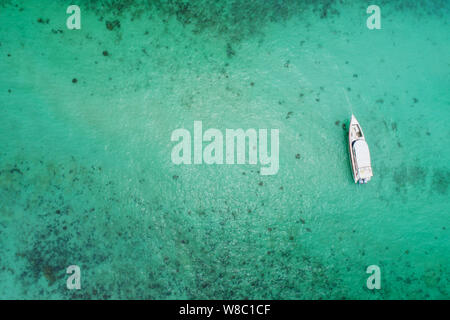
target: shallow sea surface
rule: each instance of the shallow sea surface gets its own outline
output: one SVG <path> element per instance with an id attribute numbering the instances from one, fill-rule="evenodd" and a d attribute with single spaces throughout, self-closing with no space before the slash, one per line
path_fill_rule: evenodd
<path id="1" fill-rule="evenodd" d="M 33 1 L 0 0 L 0 299 L 48 299 L 448 299 L 450 295 L 449 152 L 450 125 L 450 6 L 448 1 L 380 1 L 382 30 L 367 29 L 366 1 L 151 1 L 78 1 L 82 16 L 82 30 L 67 30 L 66 2 L 45 0 Z M 280 169 L 276 175 L 260 176 L 260 165 L 174 165 L 171 160 L 171 132 L 179 127 L 193 131 L 194 120 L 203 121 L 203 129 L 280 129 Z M 366 186 L 352 183 L 345 129 L 353 112 L 362 125 L 371 151 L 374 177 Z M 82 290 L 66 289 L 66 269 L 70 265 L 80 265 Z M 378 265 L 381 270 L 381 290 L 369 290 L 366 285 L 368 265 Z"/>

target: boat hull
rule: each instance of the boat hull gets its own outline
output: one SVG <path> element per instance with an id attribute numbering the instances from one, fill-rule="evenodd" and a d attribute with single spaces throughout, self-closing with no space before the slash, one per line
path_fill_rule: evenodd
<path id="1" fill-rule="evenodd" d="M 373 175 L 372 170 L 370 163 L 370 155 L 361 126 L 354 116 L 353 114 L 349 126 L 349 147 L 350 161 L 352 172 L 353 178 L 355 183 L 365 183 L 369 181 Z M 364 150 L 366 154 L 363 155 L 365 162 L 367 162 L 363 168 L 359 168 L 355 151 L 353 146 L 356 142 L 359 144 L 363 144 L 368 150 Z M 365 173 L 360 176 L 361 169 Z"/>

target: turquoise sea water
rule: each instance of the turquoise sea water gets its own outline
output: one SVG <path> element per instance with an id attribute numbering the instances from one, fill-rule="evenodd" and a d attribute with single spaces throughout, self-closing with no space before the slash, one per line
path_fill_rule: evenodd
<path id="1" fill-rule="evenodd" d="M 382 30 L 367 29 L 366 1 L 100 1 L 78 0 L 82 16 L 82 30 L 67 30 L 67 2 L 0 0 L 0 298 L 53 299 L 446 299 L 450 297 L 449 151 L 450 87 L 450 7 L 448 1 L 380 1 Z M 171 131 L 184 127 L 192 132 L 194 120 L 202 120 L 204 129 L 275 128 L 280 130 L 280 169 L 275 176 L 260 176 L 259 165 L 174 165 L 171 160 Z M 351 177 L 345 128 L 353 111 L 360 122 L 370 146 L 374 178 L 365 186 L 354 185 Z M 66 289 L 66 269 L 70 265 L 81 266 L 81 290 Z M 368 265 L 378 265 L 381 270 L 381 290 L 369 290 L 366 286 Z"/>

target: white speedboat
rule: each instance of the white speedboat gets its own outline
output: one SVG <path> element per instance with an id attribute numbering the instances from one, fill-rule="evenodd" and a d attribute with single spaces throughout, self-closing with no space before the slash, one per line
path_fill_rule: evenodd
<path id="1" fill-rule="evenodd" d="M 371 178 L 373 176 L 369 149 L 362 130 L 360 125 L 354 116 L 352 115 L 349 128 L 349 145 L 350 157 L 353 175 L 355 183 L 367 183 Z"/>

